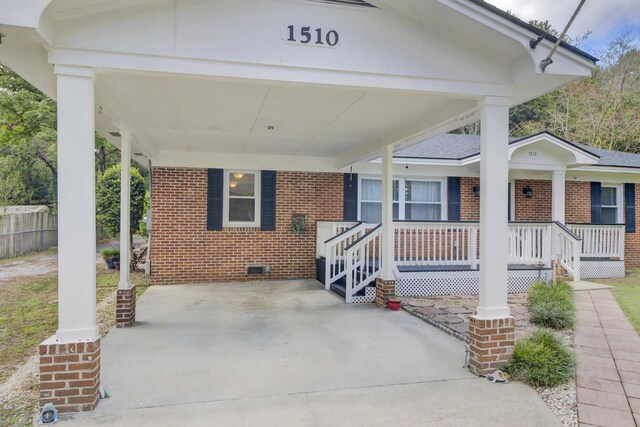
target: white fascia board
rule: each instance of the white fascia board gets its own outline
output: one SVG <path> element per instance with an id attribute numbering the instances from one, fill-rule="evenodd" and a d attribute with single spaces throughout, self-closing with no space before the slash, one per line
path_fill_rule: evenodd
<path id="1" fill-rule="evenodd" d="M 405 157 L 393 157 L 393 164 L 412 165 L 437 166 L 461 166 L 462 164 L 460 160 L 450 159 L 429 159 L 425 158 Z M 368 162 L 374 164 L 381 164 L 381 158 L 377 158 Z"/>
<path id="2" fill-rule="evenodd" d="M 49 62 L 52 63 L 110 69 L 185 75 L 208 76 L 236 79 L 247 79 L 263 81 L 325 85 L 383 90 L 403 90 L 420 93 L 459 97 L 475 97 L 485 94 L 509 97 L 512 92 L 512 85 L 493 83 L 439 79 L 405 75 L 359 72 L 270 64 L 225 61 L 206 59 L 93 50 L 61 46 L 52 46 L 49 50 Z"/>
<path id="3" fill-rule="evenodd" d="M 582 166 L 570 169 L 571 171 L 582 172 L 609 173 L 616 174 L 636 174 L 640 177 L 640 168 L 626 167 L 602 166 Z"/>
<path id="4" fill-rule="evenodd" d="M 232 153 L 222 152 L 191 151 L 159 151 L 157 158 L 153 159 L 154 167 L 213 168 L 261 170 L 296 171 L 311 172 L 341 172 L 335 165 L 333 158 L 323 157 L 298 156 L 265 154 Z"/>
<path id="5" fill-rule="evenodd" d="M 39 27 L 41 18 L 43 13 L 46 8 L 53 0 L 0 0 L 0 24 L 6 25 L 23 27 L 35 29 Z"/>

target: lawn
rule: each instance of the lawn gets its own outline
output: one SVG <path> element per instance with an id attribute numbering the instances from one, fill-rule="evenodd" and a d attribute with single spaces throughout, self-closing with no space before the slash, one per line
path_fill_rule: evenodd
<path id="1" fill-rule="evenodd" d="M 32 356 L 37 354 L 37 345 L 48 337 L 54 334 L 57 328 L 57 275 L 53 273 L 48 275 L 29 278 L 22 277 L 13 284 L 0 285 L 0 385 L 4 382 L 17 368 Z M 31 416 L 37 403 L 37 382 L 28 385 L 19 399 L 4 403 L 0 398 L 0 426 L 25 425 L 30 423 Z M 118 272 L 107 270 L 100 260 L 96 279 L 98 304 L 116 291 L 119 280 Z M 109 303 L 102 312 L 98 313 L 98 319 L 107 318 L 112 320 L 111 325 L 100 321 L 103 334 L 115 321 L 115 304 Z M 132 273 L 132 282 L 138 286 L 138 296 L 142 294 L 146 289 L 143 273 Z M 29 260 L 30 256 L 24 256 L 21 260 Z M 31 258 L 43 254 L 31 254 Z"/>
<path id="2" fill-rule="evenodd" d="M 615 296 L 618 303 L 638 333 L 640 334 L 640 269 L 636 269 L 630 271 L 625 278 L 607 279 L 599 279 L 594 281 L 607 285 L 613 286 L 612 292 Z"/>

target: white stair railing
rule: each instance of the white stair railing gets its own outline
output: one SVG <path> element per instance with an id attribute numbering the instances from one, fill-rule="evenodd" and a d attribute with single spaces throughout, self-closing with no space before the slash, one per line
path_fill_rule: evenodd
<path id="1" fill-rule="evenodd" d="M 571 224 L 567 226 L 582 240 L 581 254 L 583 257 L 602 258 L 617 258 L 624 261 L 625 235 L 625 224 L 614 224 L 610 225 L 600 224 Z"/>
<path id="2" fill-rule="evenodd" d="M 551 266 L 551 251 L 552 245 L 551 232 L 552 230 L 551 223 L 529 223 L 511 222 L 509 225 L 509 258 L 508 263 L 513 264 L 540 265 Z"/>
<path id="3" fill-rule="evenodd" d="M 552 251 L 554 255 L 560 263 L 573 278 L 574 281 L 580 281 L 580 272 L 582 245 L 580 237 L 569 228 L 563 224 L 557 221 L 552 223 L 553 243 L 554 243 Z"/>
<path id="4" fill-rule="evenodd" d="M 332 237 L 324 242 L 325 264 L 325 289 L 329 290 L 331 284 L 343 277 L 346 273 L 346 248 L 354 242 L 362 237 L 371 226 L 364 223 L 334 223 L 339 225 L 335 227 L 336 234 Z"/>
<path id="5" fill-rule="evenodd" d="M 479 227 L 477 223 L 469 222 L 394 222 L 395 234 L 395 257 L 397 265 L 469 265 L 475 269 L 478 262 L 477 247 Z"/>
<path id="6" fill-rule="evenodd" d="M 346 248 L 345 255 L 346 276 L 345 297 L 347 303 L 353 303 L 353 295 L 374 281 L 380 275 L 382 252 L 381 245 L 382 225 L 377 225 Z"/>

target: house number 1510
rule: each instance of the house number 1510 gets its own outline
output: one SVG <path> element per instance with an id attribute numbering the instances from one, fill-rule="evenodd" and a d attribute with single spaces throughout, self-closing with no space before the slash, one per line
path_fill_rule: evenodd
<path id="1" fill-rule="evenodd" d="M 294 42 L 303 44 L 326 45 L 332 47 L 337 45 L 339 41 L 339 35 L 337 31 L 331 30 L 325 33 L 322 28 L 315 28 L 313 29 L 309 26 L 305 26 L 297 28 L 293 25 L 287 26 L 288 34 L 287 42 Z"/>

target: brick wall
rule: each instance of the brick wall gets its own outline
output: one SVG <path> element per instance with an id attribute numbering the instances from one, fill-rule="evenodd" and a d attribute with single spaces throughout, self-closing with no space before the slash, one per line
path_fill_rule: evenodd
<path id="1" fill-rule="evenodd" d="M 315 277 L 316 220 L 343 220 L 343 175 L 327 173 L 281 172 L 277 173 L 276 231 L 269 232 L 254 228 L 226 228 L 221 231 L 207 231 L 206 223 L 207 169 L 153 168 L 153 232 L 151 252 L 153 282 L 157 284 L 176 284 L 250 280 L 245 273 L 247 264 L 268 264 L 272 269 L 267 278 L 276 279 L 310 278 Z M 289 229 L 292 213 L 305 213 L 307 220 L 307 231 L 299 235 L 292 234 Z M 266 279 L 267 275 L 250 278 Z"/>
<path id="2" fill-rule="evenodd" d="M 566 223 L 591 223 L 591 206 L 590 183 L 586 182 L 566 181 L 565 186 L 565 193 L 566 197 L 565 208 L 565 217 Z"/>
<path id="3" fill-rule="evenodd" d="M 463 221 L 478 221 L 480 218 L 480 197 L 473 194 L 473 187 L 480 184 L 479 178 L 461 177 L 460 187 L 461 219 Z"/>
<path id="4" fill-rule="evenodd" d="M 552 221 L 552 182 L 540 180 L 515 180 L 515 221 Z M 533 196 L 530 198 L 524 197 L 523 190 L 526 186 L 530 186 L 533 191 Z"/>

